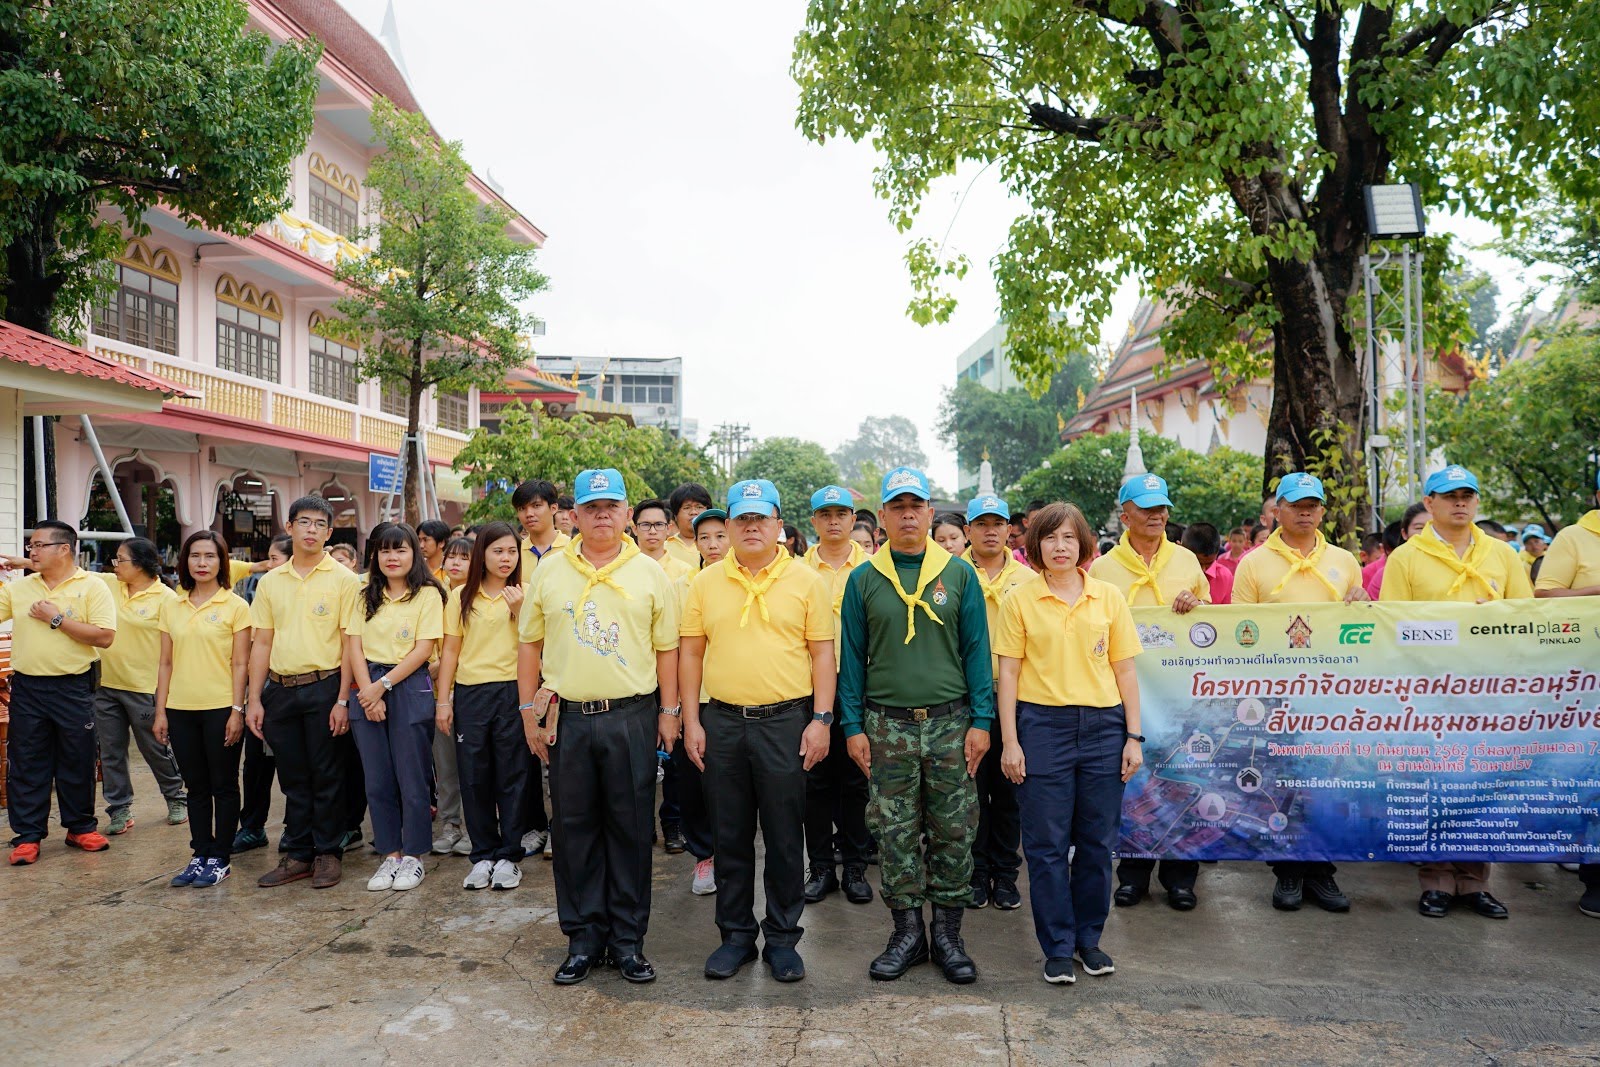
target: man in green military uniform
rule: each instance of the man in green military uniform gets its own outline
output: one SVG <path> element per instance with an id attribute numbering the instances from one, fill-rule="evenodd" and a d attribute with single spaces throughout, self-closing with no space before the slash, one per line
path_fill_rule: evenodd
<path id="1" fill-rule="evenodd" d="M 882 896 L 894 915 L 894 931 L 884 952 L 871 962 L 869 973 L 873 979 L 892 980 L 930 956 L 930 935 L 924 925 L 923 904 L 932 903 L 931 954 L 951 983 L 971 983 L 978 973 L 961 940 L 961 920 L 972 893 L 972 840 L 979 819 L 974 775 L 989 747 L 995 709 L 986 608 L 981 586 L 971 566 L 928 539 L 933 517 L 928 481 L 922 472 L 902 466 L 888 473 L 883 480 L 881 518 L 890 538 L 886 546 L 849 576 L 842 599 L 839 691 L 843 730 L 850 757 L 870 779 L 869 823 L 880 845 Z M 927 833 L 926 864 L 921 842 Z"/>

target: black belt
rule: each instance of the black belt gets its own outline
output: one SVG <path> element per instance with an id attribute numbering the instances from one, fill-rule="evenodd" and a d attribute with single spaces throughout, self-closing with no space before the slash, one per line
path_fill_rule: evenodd
<path id="1" fill-rule="evenodd" d="M 762 720 L 807 705 L 813 700 L 810 695 L 766 705 L 735 705 L 713 698 L 709 701 L 712 705 L 739 714 L 746 720 Z"/>
<path id="2" fill-rule="evenodd" d="M 294 675 L 283 675 L 269 670 L 268 675 L 269 680 L 283 687 L 292 688 L 312 684 L 340 674 L 339 668 L 325 670 L 315 671 Z"/>
<path id="3" fill-rule="evenodd" d="M 866 705 L 868 710 L 896 720 L 921 722 L 931 719 L 959 713 L 968 710 L 968 702 L 962 698 L 935 705 L 912 708 L 891 708 L 868 701 Z"/>
<path id="4" fill-rule="evenodd" d="M 584 715 L 591 715 L 629 708 L 645 701 L 654 699 L 656 693 L 652 692 L 623 698 L 607 699 L 588 701 L 577 701 L 562 699 L 560 703 L 562 711 L 577 712 Z"/>

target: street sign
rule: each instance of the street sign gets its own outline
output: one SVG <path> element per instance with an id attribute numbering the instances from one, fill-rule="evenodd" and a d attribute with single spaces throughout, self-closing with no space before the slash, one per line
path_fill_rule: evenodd
<path id="1" fill-rule="evenodd" d="M 376 453 L 369 453 L 369 492 L 378 493 L 399 493 L 402 487 L 397 483 L 399 471 L 399 457 Z"/>

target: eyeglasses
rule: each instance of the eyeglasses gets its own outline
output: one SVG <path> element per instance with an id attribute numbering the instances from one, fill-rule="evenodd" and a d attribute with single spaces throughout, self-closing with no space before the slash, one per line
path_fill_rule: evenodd
<path id="1" fill-rule="evenodd" d="M 111 562 L 113 566 L 117 566 L 129 564 L 133 561 L 127 557 L 114 556 Z"/>
<path id="2" fill-rule="evenodd" d="M 637 529 L 647 531 L 662 531 L 668 529 L 671 524 L 667 522 L 662 521 L 660 522 L 640 522 L 634 523 Z"/>
<path id="3" fill-rule="evenodd" d="M 70 544 L 63 541 L 43 542 L 31 541 L 28 548 L 29 552 L 39 549 L 56 546 L 62 546 Z"/>
<path id="4" fill-rule="evenodd" d="M 317 532 L 325 531 L 330 528 L 330 524 L 325 520 L 302 518 L 297 518 L 292 524 L 297 528 Z"/>

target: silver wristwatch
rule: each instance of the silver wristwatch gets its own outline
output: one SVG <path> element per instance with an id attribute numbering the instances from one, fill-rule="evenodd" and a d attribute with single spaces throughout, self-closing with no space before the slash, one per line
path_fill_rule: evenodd
<path id="1" fill-rule="evenodd" d="M 681 704 L 670 707 L 660 707 L 660 714 L 676 717 L 681 716 Z"/>

